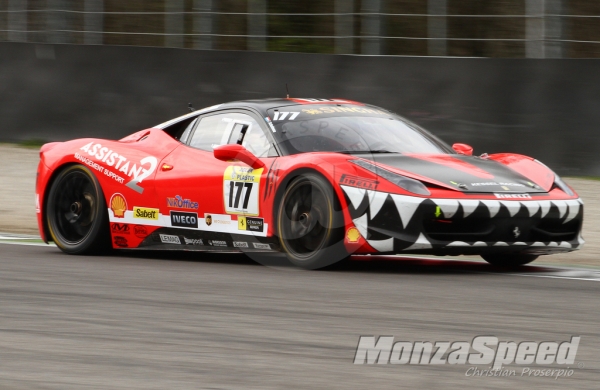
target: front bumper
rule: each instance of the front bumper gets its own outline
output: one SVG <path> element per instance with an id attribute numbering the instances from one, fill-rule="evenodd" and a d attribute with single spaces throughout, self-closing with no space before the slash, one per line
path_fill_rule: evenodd
<path id="1" fill-rule="evenodd" d="M 385 253 L 426 253 L 438 255 L 480 254 L 491 253 L 516 253 L 547 254 L 577 250 L 584 244 L 581 234 L 583 215 L 583 204 L 580 199 L 562 200 L 497 200 L 421 198 L 361 189 L 342 185 L 352 220 L 361 234 L 375 250 Z"/>

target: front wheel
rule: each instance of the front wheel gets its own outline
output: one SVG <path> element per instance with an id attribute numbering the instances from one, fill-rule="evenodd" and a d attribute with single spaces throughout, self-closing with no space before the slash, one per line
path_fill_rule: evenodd
<path id="1" fill-rule="evenodd" d="M 327 266 L 348 258 L 348 254 L 344 246 L 343 239 L 344 226 L 342 213 L 332 187 L 325 179 L 316 174 L 303 174 L 293 180 L 287 188 L 281 200 L 277 216 L 277 224 L 280 242 L 288 258 L 294 265 L 307 269 L 315 269 Z"/>
<path id="2" fill-rule="evenodd" d="M 538 255 L 524 254 L 486 254 L 481 256 L 484 260 L 493 265 L 501 267 L 516 267 L 530 263 L 537 259 L 539 257 Z"/>
<path id="3" fill-rule="evenodd" d="M 61 171 L 53 182 L 47 199 L 46 218 L 50 235 L 57 246 L 66 253 L 73 254 L 98 254 L 109 250 L 111 246 L 110 242 L 108 216 L 105 199 L 101 188 L 96 178 L 88 168 L 80 165 L 72 165 Z"/>

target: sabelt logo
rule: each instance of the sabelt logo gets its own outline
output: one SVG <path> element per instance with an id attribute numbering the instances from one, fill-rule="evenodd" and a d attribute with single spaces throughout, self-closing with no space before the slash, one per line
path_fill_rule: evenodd
<path id="1" fill-rule="evenodd" d="M 158 209 L 148 208 L 139 207 L 135 206 L 133 209 L 133 217 L 138 219 L 157 220 L 159 219 L 159 211 Z"/>

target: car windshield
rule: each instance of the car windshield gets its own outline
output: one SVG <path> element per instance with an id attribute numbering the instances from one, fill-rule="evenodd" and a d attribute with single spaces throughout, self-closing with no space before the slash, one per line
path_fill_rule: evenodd
<path id="1" fill-rule="evenodd" d="M 324 109 L 334 110 L 337 108 L 312 108 L 295 111 L 276 111 L 270 110 L 274 125 L 281 140 L 281 145 L 290 154 L 310 152 L 336 152 L 357 154 L 364 153 L 426 153 L 431 154 L 452 153 L 452 149 L 436 137 L 407 120 L 385 111 L 361 107 L 352 112 L 323 112 Z"/>

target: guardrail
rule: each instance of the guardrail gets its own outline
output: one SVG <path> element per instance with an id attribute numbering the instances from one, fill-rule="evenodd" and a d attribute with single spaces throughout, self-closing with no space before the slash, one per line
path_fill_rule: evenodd
<path id="1" fill-rule="evenodd" d="M 23 42 L 159 46 L 198 49 L 229 49 L 263 51 L 294 51 L 344 54 L 442 56 L 554 58 L 600 56 L 600 25 L 596 22 L 600 16 L 591 13 L 595 9 L 600 12 L 592 0 L 521 0 L 497 2 L 434 0 L 308 0 L 299 5 L 294 2 L 276 2 L 265 0 L 240 0 L 226 3 L 209 0 L 150 0 L 142 2 L 114 2 L 102 0 L 89 0 L 78 2 L 67 0 L 47 0 L 44 8 L 34 8 L 44 3 L 33 0 L 6 0 L 0 11 L 0 40 Z"/>

